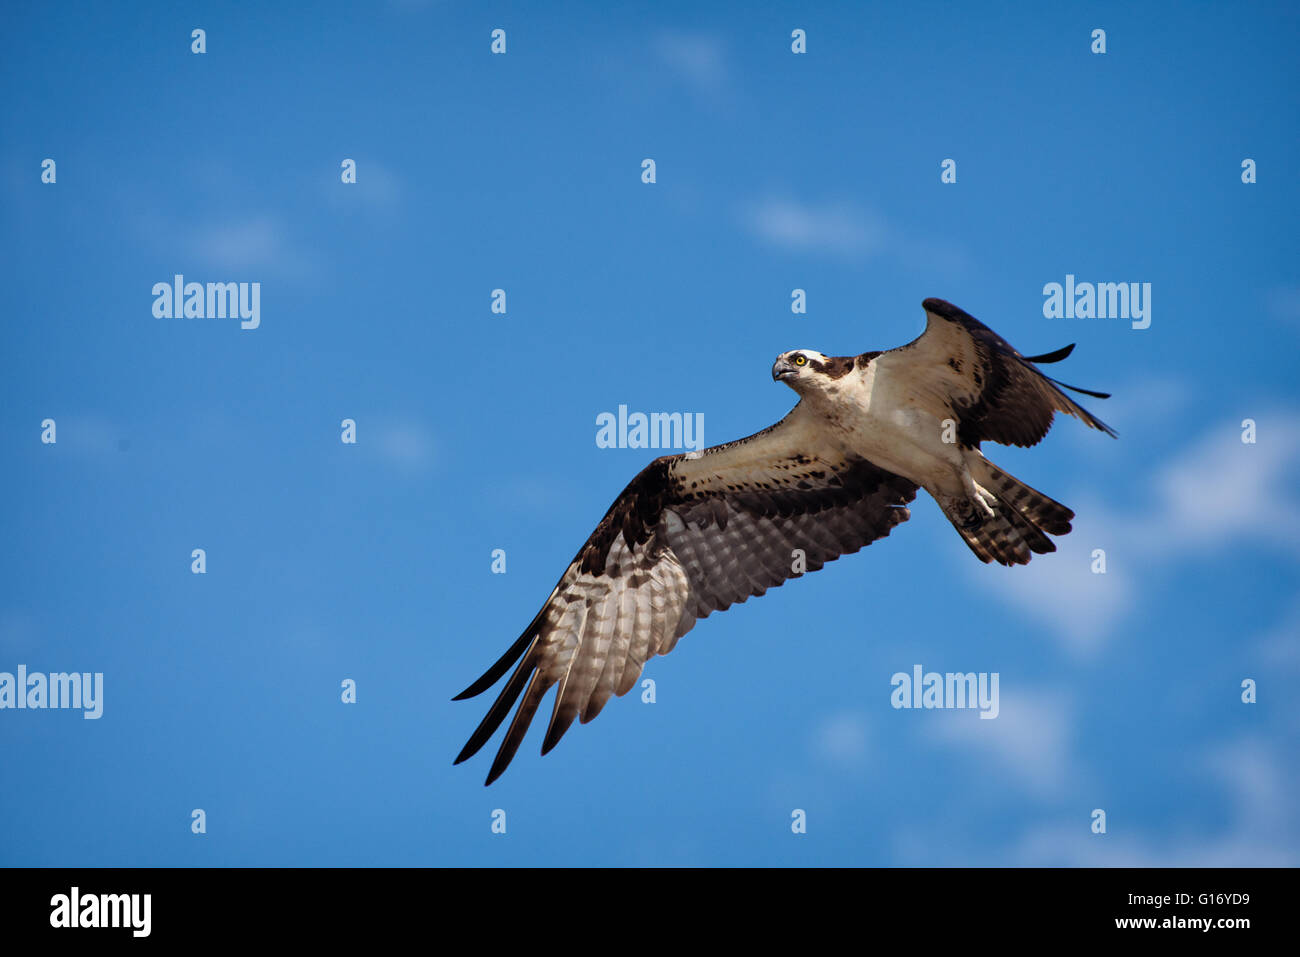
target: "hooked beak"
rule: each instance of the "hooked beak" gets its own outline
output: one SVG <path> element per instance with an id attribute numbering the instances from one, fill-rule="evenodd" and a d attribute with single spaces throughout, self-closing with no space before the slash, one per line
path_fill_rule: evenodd
<path id="1" fill-rule="evenodd" d="M 775 381 L 780 381 L 796 374 L 795 368 L 786 358 L 782 357 L 777 359 L 772 368 L 772 376 Z"/>

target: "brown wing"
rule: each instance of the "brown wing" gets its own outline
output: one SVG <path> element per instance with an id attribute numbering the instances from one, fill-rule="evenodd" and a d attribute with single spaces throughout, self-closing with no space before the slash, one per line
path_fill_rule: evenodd
<path id="1" fill-rule="evenodd" d="M 703 451 L 656 459 L 625 488 L 573 561 L 538 615 L 502 658 L 455 700 L 482 694 L 514 664 L 509 681 L 456 760 L 459 764 L 479 751 L 523 695 L 485 782 L 490 785 L 511 762 L 546 691 L 559 686 L 541 753 L 549 752 L 575 720 L 591 721 L 613 695 L 623 695 L 634 686 L 647 659 L 670 651 L 699 618 L 726 608 L 883 537 L 911 515 L 905 505 L 916 496 L 915 484 L 823 444 L 820 426 L 801 404 L 778 424 L 754 436 Z"/>
<path id="2" fill-rule="evenodd" d="M 1066 385 L 1043 374 L 1033 363 L 1057 362 L 1069 355 L 1073 345 L 1042 356 L 1025 357 L 991 329 L 962 310 L 941 299 L 929 298 L 922 303 L 928 320 L 925 332 L 912 343 L 883 354 L 874 360 L 894 375 L 907 378 L 915 390 L 952 409 L 959 424 L 957 436 L 962 443 L 975 448 L 984 440 L 1010 445 L 1033 446 L 1048 433 L 1056 411 L 1074 415 L 1091 427 L 1115 436 L 1116 432 L 1065 394 L 1063 388 L 1105 399 L 1109 395 Z"/>

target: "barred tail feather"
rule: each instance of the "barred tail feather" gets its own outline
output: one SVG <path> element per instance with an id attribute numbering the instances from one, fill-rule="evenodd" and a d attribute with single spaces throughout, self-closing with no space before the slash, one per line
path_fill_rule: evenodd
<path id="1" fill-rule="evenodd" d="M 1071 531 L 1071 521 L 1074 517 L 1073 511 L 1003 471 L 982 457 L 970 463 L 971 473 L 977 483 L 993 493 L 999 501 L 1009 506 L 1042 531 L 1054 535 L 1064 535 Z"/>
<path id="2" fill-rule="evenodd" d="M 973 525 L 970 521 L 971 513 L 959 514 L 955 508 L 944 506 L 944 512 L 973 553 L 984 563 L 996 562 L 1005 565 L 1027 564 L 1034 554 L 1050 553 L 1057 549 L 1047 534 L 1062 535 L 1069 532 L 1074 514 L 1071 510 L 1016 479 L 981 457 L 970 463 L 971 473 L 977 483 L 996 497 L 993 516 Z"/>
<path id="3" fill-rule="evenodd" d="M 996 562 L 1003 565 L 1027 564 L 1034 553 L 1042 554 L 1055 551 L 1056 547 L 1043 531 L 1017 511 L 999 502 L 995 508 L 995 515 L 972 527 L 962 522 L 965 517 L 945 509 L 945 513 L 973 553 L 984 563 Z"/>

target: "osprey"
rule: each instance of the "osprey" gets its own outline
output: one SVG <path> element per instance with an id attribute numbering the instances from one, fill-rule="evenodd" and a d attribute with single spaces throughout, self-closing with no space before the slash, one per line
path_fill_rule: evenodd
<path id="1" fill-rule="evenodd" d="M 780 422 L 754 435 L 697 452 L 661 457 L 649 464 L 618 496 L 523 634 L 486 673 L 453 700 L 482 694 L 518 661 L 507 684 L 454 762 L 459 764 L 479 751 L 523 695 L 486 779 L 489 786 L 510 764 L 546 691 L 558 687 L 541 754 L 548 753 L 577 718 L 586 723 L 598 714 L 612 695 L 623 695 L 634 686 L 648 658 L 669 653 L 698 620 L 883 538 L 911 516 L 907 506 L 924 487 L 978 559 L 1010 566 L 1056 549 L 1049 536 L 1069 533 L 1074 512 L 997 468 L 980 451 L 982 441 L 1029 447 L 1044 438 L 1057 411 L 1113 436 L 1117 433 L 1064 394 L 1062 388 L 1100 398 L 1109 396 L 1051 380 L 1034 365 L 1064 360 L 1074 346 L 1026 358 L 985 325 L 944 299 L 925 299 L 926 329 L 914 342 L 890 351 L 832 358 L 806 348 L 781 354 L 772 368 L 773 378 L 791 387 L 801 399 Z"/>

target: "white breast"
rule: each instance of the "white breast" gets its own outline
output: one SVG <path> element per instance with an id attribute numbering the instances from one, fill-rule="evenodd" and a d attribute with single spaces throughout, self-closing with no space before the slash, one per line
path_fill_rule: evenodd
<path id="1" fill-rule="evenodd" d="M 852 450 L 878 465 L 923 485 L 963 467 L 963 457 L 957 444 L 943 442 L 944 417 L 925 407 L 920 397 L 905 380 L 893 375 L 886 365 L 873 361 L 864 369 L 855 388 L 846 388 L 841 395 L 846 405 L 845 416 L 851 435 Z"/>

